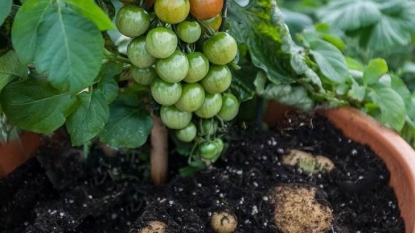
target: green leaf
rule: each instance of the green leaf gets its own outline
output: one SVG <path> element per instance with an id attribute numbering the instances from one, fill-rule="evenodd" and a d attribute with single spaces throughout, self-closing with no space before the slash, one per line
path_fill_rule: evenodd
<path id="1" fill-rule="evenodd" d="M 241 102 L 251 99 L 254 96 L 255 92 L 255 87 L 253 83 L 253 81 L 259 69 L 258 69 L 252 66 L 244 65 L 239 70 L 231 69 L 232 73 L 232 81 L 231 86 L 230 88 L 232 92 L 238 99 Z"/>
<path id="2" fill-rule="evenodd" d="M 90 21 L 79 14 L 73 11 L 61 2 L 53 2 L 42 0 L 37 1 L 29 1 L 20 8 L 16 16 L 12 31 L 12 41 L 20 60 L 26 65 L 34 61 L 38 70 L 46 74 L 53 86 L 59 89 L 76 93 L 91 85 L 98 73 L 101 66 L 104 42 L 100 32 L 96 26 Z"/>
<path id="3" fill-rule="evenodd" d="M 115 29 L 115 27 L 108 16 L 106 14 L 94 1 L 95 0 L 64 0 L 64 2 L 68 4 L 69 7 L 91 21 L 102 31 L 106 30 Z"/>
<path id="4" fill-rule="evenodd" d="M 312 54 L 321 71 L 323 75 L 331 81 L 335 83 L 343 83 L 349 75 L 348 70 L 347 64 L 343 55 L 336 47 L 329 43 L 325 41 L 321 40 L 315 40 L 310 42 L 310 54 Z"/>
<path id="5" fill-rule="evenodd" d="M 317 16 L 321 21 L 329 24 L 333 28 L 340 29 L 346 31 L 354 30 L 368 26 L 374 24 L 378 22 L 382 16 L 381 12 L 378 7 L 376 3 L 372 1 L 350 0 L 342 0 L 338 1 L 332 1 L 324 7 L 317 11 Z"/>
<path id="6" fill-rule="evenodd" d="M 376 58 L 371 60 L 365 69 L 365 70 L 363 74 L 363 82 L 365 86 L 372 84 L 377 83 L 380 77 L 388 72 L 388 66 L 385 60 L 380 58 Z"/>
<path id="7" fill-rule="evenodd" d="M 277 85 L 271 84 L 267 84 L 267 78 L 263 72 L 259 72 L 256 78 L 254 83 L 256 87 L 256 91 L 258 95 L 266 99 L 273 100 L 279 103 L 288 105 L 296 107 L 300 110 L 305 111 L 310 110 L 313 104 L 313 100 L 309 98 L 308 94 L 305 88 L 302 86 L 287 85 L 281 84 Z"/>
<path id="8" fill-rule="evenodd" d="M 0 92 L 3 88 L 3 87 L 15 77 L 26 77 L 27 75 L 27 69 L 25 66 L 21 65 L 17 57 L 16 53 L 12 50 L 11 50 L 4 55 L 0 57 Z"/>
<path id="9" fill-rule="evenodd" d="M 120 95 L 118 99 L 110 105 L 110 116 L 108 121 L 100 135 L 100 140 L 103 142 L 108 144 L 113 147 L 121 147 L 134 148 L 142 146 L 146 141 L 150 133 L 153 126 L 153 121 L 148 111 L 145 110 L 143 106 L 137 103 L 137 99 L 127 96 Z"/>
<path id="10" fill-rule="evenodd" d="M 2 25 L 7 16 L 10 14 L 12 8 L 13 0 L 4 0 L 0 1 L 0 25 Z"/>
<path id="11" fill-rule="evenodd" d="M 346 62 L 349 70 L 355 70 L 363 72 L 364 71 L 364 67 L 362 63 L 359 61 L 353 58 L 346 56 L 348 57 L 345 57 Z"/>
<path id="12" fill-rule="evenodd" d="M 73 146 L 79 146 L 96 136 L 101 132 L 109 118 L 109 107 L 104 96 L 101 92 L 83 92 L 76 96 L 78 101 L 76 110 L 67 118 L 66 126 L 69 133 L 71 137 L 71 141 Z"/>
<path id="13" fill-rule="evenodd" d="M 108 62 L 104 64 L 103 65 L 101 69 L 101 76 L 102 76 L 100 81 L 98 84 L 98 90 L 100 90 L 104 96 L 108 104 L 113 102 L 117 97 L 119 88 L 118 84 L 115 80 L 115 76 L 121 73 L 122 69 L 122 64 L 117 63 L 113 62 Z"/>
<path id="14" fill-rule="evenodd" d="M 353 80 L 352 86 L 351 87 L 347 94 L 347 95 L 350 99 L 358 102 L 361 103 L 364 99 L 366 95 L 366 89 L 364 86 L 360 86 L 357 82 Z"/>
<path id="15" fill-rule="evenodd" d="M 116 13 L 116 10 L 114 5 L 111 0 L 96 0 L 97 5 L 101 8 L 104 12 L 111 20 L 115 17 Z"/>
<path id="16" fill-rule="evenodd" d="M 66 92 L 62 92 L 52 87 L 49 83 L 44 80 L 34 79 L 27 79 L 27 80 L 10 83 L 3 88 L 0 97 L 0 102 L 5 113 L 10 123 L 24 130 L 26 130 L 41 133 L 51 133 L 64 124 L 66 117 L 73 109 L 73 100 L 71 94 Z"/>
<path id="17" fill-rule="evenodd" d="M 373 85 L 369 90 L 368 96 L 370 97 L 373 102 L 379 106 L 381 112 L 379 117 L 378 117 L 381 122 L 388 125 L 399 132 L 403 127 L 405 123 L 405 119 L 407 114 L 405 104 L 403 100 L 399 94 L 390 87 L 386 87 L 382 85 Z"/>

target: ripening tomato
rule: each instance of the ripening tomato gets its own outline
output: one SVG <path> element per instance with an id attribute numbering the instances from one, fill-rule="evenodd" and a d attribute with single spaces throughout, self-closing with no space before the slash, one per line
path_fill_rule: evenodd
<path id="1" fill-rule="evenodd" d="M 186 127 L 182 129 L 176 130 L 176 135 L 178 139 L 184 142 L 190 142 L 195 138 L 197 133 L 197 129 L 194 123 L 192 122 L 190 122 Z"/>
<path id="2" fill-rule="evenodd" d="M 211 65 L 209 69 L 208 73 L 200 82 L 205 90 L 207 92 L 212 94 L 219 93 L 220 93 L 228 89 L 231 84 L 232 79 L 232 75 L 230 69 L 225 65 Z"/>
<path id="3" fill-rule="evenodd" d="M 219 29 L 221 25 L 222 21 L 222 16 L 223 15 L 219 14 L 214 17 L 210 19 L 205 20 L 201 20 L 202 33 L 204 34 L 206 30 L 205 27 L 209 27 L 210 28 L 214 31 L 217 32 Z"/>
<path id="4" fill-rule="evenodd" d="M 133 66 L 131 68 L 131 75 L 132 77 L 138 84 L 146 86 L 151 84 L 152 83 L 154 79 L 158 77 L 156 72 L 154 68 L 152 67 L 144 68 L 140 68 Z"/>
<path id="5" fill-rule="evenodd" d="M 178 39 L 176 35 L 171 29 L 163 27 L 157 27 L 150 30 L 146 37 L 146 42 L 145 47 L 148 52 L 149 53 L 153 56 L 161 59 L 166 58 L 173 54 L 177 47 L 178 41 Z"/>
<path id="6" fill-rule="evenodd" d="M 223 0 L 190 0 L 190 12 L 195 18 L 199 19 L 204 20 L 212 18 L 220 13 L 223 7 Z"/>
<path id="7" fill-rule="evenodd" d="M 115 20 L 117 28 L 121 34 L 130 37 L 137 37 L 141 35 L 149 28 L 150 22 L 150 17 L 148 13 L 142 8 L 129 4 L 122 7 L 118 12 L 116 16 L 116 20 Z"/>
<path id="8" fill-rule="evenodd" d="M 203 52 L 212 64 L 224 65 L 232 61 L 236 56 L 238 49 L 237 44 L 235 40 L 232 36 L 225 32 L 218 32 L 210 38 L 205 41 L 203 45 Z"/>
<path id="9" fill-rule="evenodd" d="M 203 87 L 198 83 L 186 83 L 182 84 L 182 93 L 179 99 L 175 104 L 176 107 L 180 110 L 188 112 L 192 112 L 200 108 L 202 105 L 204 101 L 205 97 L 205 91 Z"/>
<path id="10" fill-rule="evenodd" d="M 225 93 L 222 97 L 222 107 L 218 114 L 217 115 L 224 121 L 229 121 L 235 118 L 238 113 L 239 109 L 239 102 L 235 96 L 233 94 L 229 93 Z"/>
<path id="11" fill-rule="evenodd" d="M 189 68 L 189 63 L 187 58 L 185 54 L 179 50 L 175 50 L 173 54 L 168 57 L 163 59 L 159 59 L 156 63 L 155 67 L 157 72 L 160 77 L 161 78 L 165 81 L 173 83 L 178 82 L 184 79 L 186 76 L 188 72 Z"/>
<path id="12" fill-rule="evenodd" d="M 127 47 L 127 55 L 131 63 L 135 66 L 139 68 L 147 68 L 154 64 L 156 60 L 156 58 L 147 52 L 146 48 L 146 38 L 143 36 L 142 36 L 134 38 L 132 41 L 131 40 Z"/>
<path id="13" fill-rule="evenodd" d="M 181 83 L 172 83 L 166 82 L 163 80 L 157 77 L 153 82 L 151 86 L 151 94 L 154 100 L 158 103 L 164 106 L 168 106 L 172 105 L 176 103 L 180 97 L 182 92 L 182 87 Z"/>
<path id="14" fill-rule="evenodd" d="M 160 20 L 166 23 L 172 24 L 176 24 L 181 22 L 185 20 L 189 13 L 190 8 L 189 1 L 190 0 L 156 0 L 154 4 L 154 9 L 157 16 Z"/>
<path id="15" fill-rule="evenodd" d="M 182 129 L 186 127 L 191 121 L 192 117 L 192 113 L 188 112 L 181 111 L 178 109 L 173 105 L 169 106 L 162 106 L 160 112 L 160 116 L 162 121 L 168 128 L 175 129 Z"/>

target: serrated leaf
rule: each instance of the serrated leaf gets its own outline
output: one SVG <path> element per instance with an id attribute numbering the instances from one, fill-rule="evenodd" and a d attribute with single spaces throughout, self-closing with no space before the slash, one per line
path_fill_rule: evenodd
<path id="1" fill-rule="evenodd" d="M 92 22 L 75 12 L 69 9 L 67 5 L 48 1 L 29 1 L 20 8 L 16 16 L 12 31 L 12 41 L 18 55 L 23 64 L 28 64 L 34 61 L 38 70 L 48 75 L 48 77 L 53 86 L 59 89 L 71 91 L 73 93 L 78 92 L 86 87 L 90 86 L 97 75 L 101 66 L 101 62 L 103 54 L 103 40 L 99 30 Z"/>
<path id="2" fill-rule="evenodd" d="M 3 87 L 15 77 L 26 77 L 27 75 L 27 68 L 21 64 L 20 63 L 15 52 L 11 50 L 4 55 L 0 57 L 0 92 L 3 88 Z"/>
<path id="3" fill-rule="evenodd" d="M 348 75 L 348 69 L 347 64 L 343 55 L 336 47 L 329 43 L 325 41 L 321 40 L 315 40 L 310 43 L 310 54 L 312 54 L 322 73 L 326 78 L 335 83 L 343 83 L 346 79 Z"/>
<path id="4" fill-rule="evenodd" d="M 66 0 L 63 2 L 67 3 L 70 8 L 79 13 L 91 21 L 102 31 L 106 30 L 115 29 L 115 27 L 108 16 L 105 13 L 94 1 L 95 0 Z"/>
<path id="5" fill-rule="evenodd" d="M 134 148 L 142 146 L 146 141 L 150 133 L 153 126 L 153 121 L 148 111 L 144 110 L 144 106 L 136 105 L 137 100 L 129 98 L 128 96 L 120 96 L 117 100 L 110 105 L 110 116 L 108 121 L 100 135 L 100 140 L 105 143 L 106 143 L 113 147 L 121 147 Z"/>
<path id="6" fill-rule="evenodd" d="M 379 118 L 381 122 L 388 125 L 399 132 L 403 127 L 405 123 L 405 119 L 407 114 L 405 104 L 403 100 L 399 94 L 391 88 L 380 85 L 375 85 L 370 88 L 368 95 L 374 103 L 378 105 L 381 112 Z"/>
<path id="7" fill-rule="evenodd" d="M 310 110 L 313 104 L 313 100 L 309 97 L 307 92 L 303 86 L 299 86 L 279 84 L 278 85 L 272 84 L 271 85 L 267 84 L 267 78 L 263 72 L 259 72 L 254 82 L 256 87 L 256 91 L 258 95 L 263 97 L 264 99 L 273 100 L 279 103 L 288 105 L 293 106 L 300 110 L 305 111 Z"/>
<path id="8" fill-rule="evenodd" d="M 77 97 L 77 107 L 75 111 L 67 117 L 66 126 L 68 131 L 71 137 L 71 141 L 73 146 L 79 146 L 83 144 L 96 136 L 101 132 L 109 118 L 109 107 L 104 96 L 101 92 L 81 92 Z"/>
<path id="9" fill-rule="evenodd" d="M 331 27 L 347 31 L 355 30 L 360 28 L 369 26 L 374 24 L 378 22 L 382 16 L 382 14 L 378 7 L 376 3 L 371 1 L 351 0 L 339 0 L 335 1 L 332 1 L 324 7 L 317 11 L 317 17 L 323 22 L 328 23 Z"/>
<path id="10" fill-rule="evenodd" d="M 36 79 L 27 79 L 27 80 L 10 83 L 3 88 L 0 97 L 0 102 L 5 113 L 10 123 L 24 130 L 26 130 L 41 133 L 51 133 L 64 124 L 67 115 L 69 114 L 73 107 L 73 100 L 71 94 L 66 92 L 62 92 L 52 87 L 47 81 Z"/>
<path id="11" fill-rule="evenodd" d="M 7 16 L 10 14 L 12 8 L 13 0 L 4 0 L 0 1 L 0 25 L 2 25 Z"/>
<path id="12" fill-rule="evenodd" d="M 115 76 L 121 73 L 122 69 L 122 64 L 117 63 L 113 62 L 109 62 L 104 64 L 103 63 L 101 70 L 101 79 L 98 84 L 98 90 L 100 90 L 105 97 L 107 103 L 111 103 L 117 98 L 118 92 L 119 89 L 118 84 L 115 80 Z"/>
<path id="13" fill-rule="evenodd" d="M 372 59 L 367 66 L 363 74 L 363 82 L 365 86 L 376 83 L 382 75 L 386 74 L 388 71 L 388 66 L 385 60 L 380 58 L 376 58 L 378 59 Z"/>

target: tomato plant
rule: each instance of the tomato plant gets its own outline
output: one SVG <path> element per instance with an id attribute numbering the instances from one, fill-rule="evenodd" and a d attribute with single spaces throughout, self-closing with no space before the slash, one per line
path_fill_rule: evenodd
<path id="1" fill-rule="evenodd" d="M 223 0 L 190 0 L 190 12 L 195 18 L 199 19 L 204 20 L 212 18 L 220 13 L 222 9 L 223 5 Z"/>

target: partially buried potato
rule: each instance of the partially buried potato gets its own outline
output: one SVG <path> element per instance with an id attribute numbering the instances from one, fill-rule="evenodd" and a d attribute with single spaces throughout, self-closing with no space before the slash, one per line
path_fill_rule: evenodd
<path id="1" fill-rule="evenodd" d="M 143 228 L 142 228 L 137 232 L 140 233 L 167 233 L 167 226 L 164 222 L 158 221 L 151 221 L 147 223 L 147 225 Z"/>

